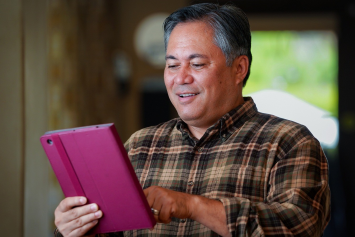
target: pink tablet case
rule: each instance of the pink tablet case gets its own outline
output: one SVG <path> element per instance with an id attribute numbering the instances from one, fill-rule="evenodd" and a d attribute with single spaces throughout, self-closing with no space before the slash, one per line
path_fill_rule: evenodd
<path id="1" fill-rule="evenodd" d="M 125 149 L 113 124 L 105 124 L 100 125 L 47 132 L 40 140 L 63 191 L 65 197 L 78 196 L 83 196 L 87 197 L 89 203 L 97 203 L 104 215 L 99 222 L 88 234 L 115 232 L 127 230 L 138 229 L 152 228 L 156 223 L 133 168 L 129 160 Z"/>

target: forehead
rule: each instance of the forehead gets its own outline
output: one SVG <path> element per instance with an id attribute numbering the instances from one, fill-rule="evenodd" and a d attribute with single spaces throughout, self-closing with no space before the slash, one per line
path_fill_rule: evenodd
<path id="1" fill-rule="evenodd" d="M 214 32 L 211 26 L 205 22 L 199 21 L 193 21 L 195 22 L 180 23 L 174 28 L 170 35 L 167 47 L 167 54 L 171 53 L 177 50 L 196 50 L 199 54 L 198 50 L 199 51 L 213 50 L 214 47 L 218 47 L 214 44 Z"/>

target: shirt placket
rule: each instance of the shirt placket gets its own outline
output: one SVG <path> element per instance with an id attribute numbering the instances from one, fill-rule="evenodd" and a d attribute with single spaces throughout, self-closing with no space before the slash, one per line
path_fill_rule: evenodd
<path id="1" fill-rule="evenodd" d="M 191 151 L 193 159 L 191 166 L 191 167 L 186 185 L 186 193 L 191 194 L 196 194 L 192 191 L 195 189 L 193 189 L 198 180 L 196 180 L 196 174 L 197 174 L 201 156 L 203 153 L 203 147 L 199 147 L 195 145 L 192 151 Z M 188 223 L 189 223 L 187 219 L 181 219 L 179 225 L 179 229 L 178 236 L 184 236 L 185 230 Z"/>

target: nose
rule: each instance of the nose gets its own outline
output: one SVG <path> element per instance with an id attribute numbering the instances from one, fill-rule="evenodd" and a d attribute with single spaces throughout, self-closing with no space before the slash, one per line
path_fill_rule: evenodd
<path id="1" fill-rule="evenodd" d="M 181 67 L 176 75 L 174 80 L 175 84 L 181 85 L 185 84 L 189 84 L 193 82 L 193 78 L 191 74 L 189 69 L 184 67 Z"/>

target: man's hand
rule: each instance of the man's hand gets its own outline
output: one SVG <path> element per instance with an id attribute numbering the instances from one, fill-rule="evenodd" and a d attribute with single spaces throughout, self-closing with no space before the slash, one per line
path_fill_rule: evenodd
<path id="1" fill-rule="evenodd" d="M 65 237 L 76 237 L 83 236 L 93 227 L 98 223 L 98 219 L 102 217 L 102 211 L 98 209 L 98 205 L 94 204 L 85 205 L 88 200 L 84 197 L 68 197 L 61 201 L 55 211 L 55 224 L 61 234 Z"/>
<path id="2" fill-rule="evenodd" d="M 206 198 L 198 195 L 194 195 L 170 190 L 156 186 L 152 186 L 144 190 L 144 193 L 147 199 L 149 206 L 159 212 L 159 214 L 154 216 L 157 222 L 163 223 L 167 223 L 171 222 L 171 218 L 174 217 L 181 219 L 186 219 L 186 218 L 194 220 L 204 225 L 220 235 L 225 236 L 230 236 L 229 229 L 228 231 L 225 211 L 223 205 L 220 201 Z"/>
<path id="3" fill-rule="evenodd" d="M 192 212 L 191 214 L 191 209 L 190 204 L 192 201 L 193 196 L 188 194 L 174 191 L 166 189 L 156 186 L 152 186 L 144 190 L 144 193 L 147 199 L 148 203 L 152 208 L 157 210 L 160 212 L 159 215 L 154 215 L 157 222 L 166 223 L 171 222 L 171 217 L 176 217 L 182 219 L 191 218 Z"/>

